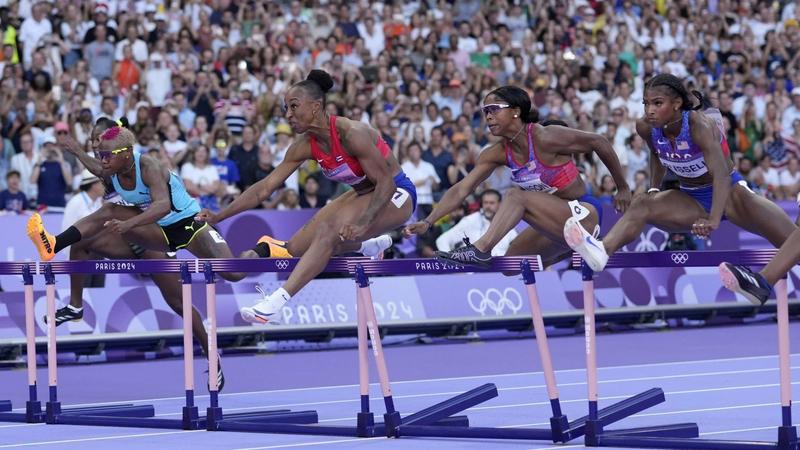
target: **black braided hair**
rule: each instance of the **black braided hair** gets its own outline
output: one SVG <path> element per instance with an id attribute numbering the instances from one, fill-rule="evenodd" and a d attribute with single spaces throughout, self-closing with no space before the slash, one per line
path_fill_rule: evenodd
<path id="1" fill-rule="evenodd" d="M 665 86 L 671 89 L 682 101 L 681 109 L 687 111 L 704 109 L 711 106 L 710 102 L 705 98 L 701 92 L 694 90 L 690 92 L 698 99 L 699 103 L 694 105 L 690 98 L 690 93 L 685 87 L 681 79 L 671 74 L 662 73 L 651 78 L 645 85 L 645 90 L 656 87 Z"/>
<path id="2" fill-rule="evenodd" d="M 530 98 L 526 91 L 516 86 L 506 85 L 493 90 L 487 95 L 493 95 L 498 97 L 507 102 L 510 106 L 515 107 L 520 109 L 520 118 L 525 123 L 534 123 L 538 122 L 539 116 L 538 110 L 532 107 Z"/>

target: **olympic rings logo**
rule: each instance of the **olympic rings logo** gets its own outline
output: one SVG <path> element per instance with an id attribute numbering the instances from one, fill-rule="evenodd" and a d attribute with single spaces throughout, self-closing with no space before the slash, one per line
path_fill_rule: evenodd
<path id="1" fill-rule="evenodd" d="M 509 287 L 501 291 L 495 288 L 491 288 L 484 292 L 479 289 L 470 289 L 467 294 L 467 299 L 470 306 L 473 310 L 483 316 L 487 315 L 487 311 L 493 311 L 495 315 L 503 315 L 505 310 L 508 309 L 512 315 L 521 310 L 523 303 L 522 297 L 516 289 Z"/>
<path id="2" fill-rule="evenodd" d="M 289 264 L 290 263 L 286 260 L 280 259 L 282 260 L 276 260 L 275 263 L 276 267 L 281 270 L 285 270 L 288 268 Z"/>
<path id="3" fill-rule="evenodd" d="M 670 256 L 673 263 L 680 265 L 684 264 L 688 261 L 689 257 L 690 256 L 686 253 L 672 253 Z"/>

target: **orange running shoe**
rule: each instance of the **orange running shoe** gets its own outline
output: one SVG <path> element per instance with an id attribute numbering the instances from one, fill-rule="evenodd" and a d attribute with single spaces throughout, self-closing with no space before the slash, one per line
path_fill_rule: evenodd
<path id="1" fill-rule="evenodd" d="M 271 237 L 267 235 L 263 235 L 258 241 L 257 244 L 265 243 L 268 245 L 270 252 L 270 257 L 279 258 L 291 258 L 292 256 L 288 251 L 287 246 L 287 242 L 278 240 Z"/>
<path id="2" fill-rule="evenodd" d="M 27 222 L 27 234 L 37 249 L 42 261 L 49 261 L 55 257 L 55 245 L 56 241 L 55 237 L 47 232 L 44 227 L 40 213 L 34 213 Z"/>

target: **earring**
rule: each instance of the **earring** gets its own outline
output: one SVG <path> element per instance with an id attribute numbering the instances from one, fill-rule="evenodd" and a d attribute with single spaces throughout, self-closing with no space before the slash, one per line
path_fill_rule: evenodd
<path id="1" fill-rule="evenodd" d="M 512 117 L 516 118 L 519 116 L 516 114 Z"/>

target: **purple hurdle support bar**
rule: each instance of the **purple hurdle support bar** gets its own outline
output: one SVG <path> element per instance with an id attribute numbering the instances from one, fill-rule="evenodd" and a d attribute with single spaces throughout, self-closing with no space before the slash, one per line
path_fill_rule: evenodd
<path id="1" fill-rule="evenodd" d="M 36 367 L 37 369 L 35 338 L 35 319 L 34 306 L 33 277 L 29 264 L 25 264 L 22 268 L 22 272 L 24 287 L 24 292 L 26 332 L 26 364 L 29 396 L 24 413 L 18 413 L 12 412 L 11 401 L 0 401 L 0 421 L 39 423 L 45 420 L 44 414 L 41 409 L 41 403 L 37 398 L 37 380 Z"/>
<path id="2" fill-rule="evenodd" d="M 585 446 L 662 449 L 743 450 L 771 449 L 782 450 L 800 450 L 796 427 L 792 425 L 791 414 L 790 345 L 789 333 L 788 298 L 785 278 L 776 284 L 777 310 L 779 346 L 780 392 L 782 422 L 778 429 L 777 442 L 700 439 L 696 424 L 682 424 L 646 427 L 621 430 L 604 430 L 604 423 L 597 411 L 597 369 L 594 354 L 594 320 L 593 315 L 594 297 L 591 271 L 585 265 L 577 253 L 573 258 L 573 265 L 582 264 L 584 272 L 584 304 L 586 320 L 587 374 L 589 389 L 589 419 L 586 424 Z M 633 253 L 618 253 L 611 256 L 605 268 L 646 267 L 715 267 L 725 262 L 741 265 L 763 266 L 771 260 L 777 250 L 743 250 L 736 251 L 641 252 Z M 653 389 L 660 392 L 659 403 L 665 400 L 660 389 Z M 631 406 L 625 405 L 619 409 L 627 410 Z M 619 405 L 633 399 L 629 399 L 617 404 Z"/>

